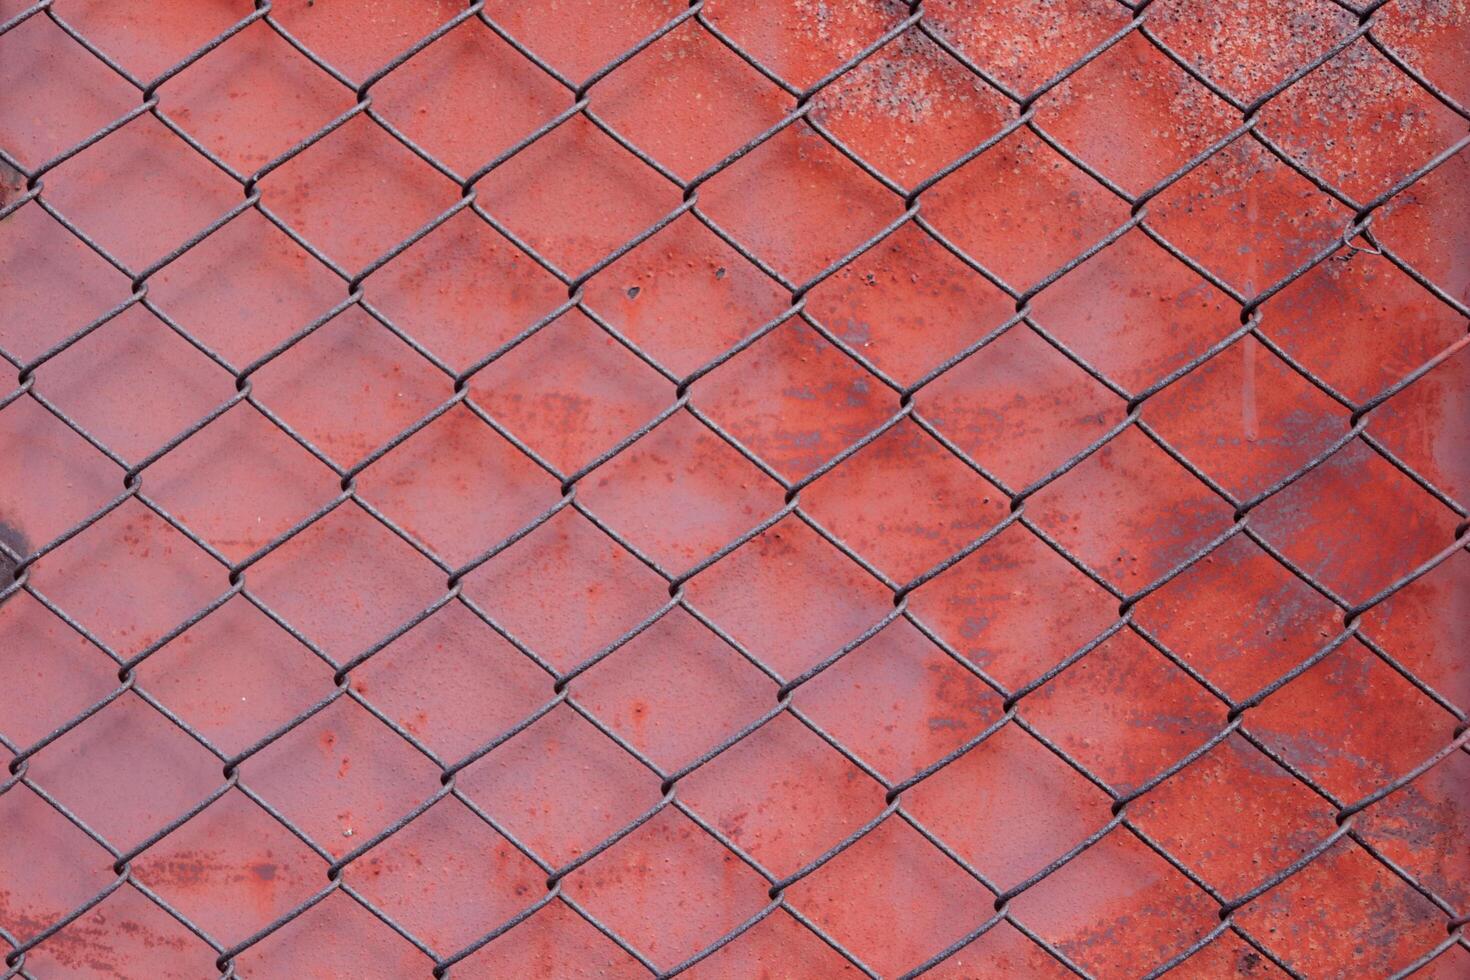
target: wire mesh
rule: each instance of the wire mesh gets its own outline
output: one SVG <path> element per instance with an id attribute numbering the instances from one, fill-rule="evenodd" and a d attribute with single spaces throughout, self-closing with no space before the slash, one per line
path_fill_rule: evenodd
<path id="1" fill-rule="evenodd" d="M 26 355 L 0 351 L 17 374 L 0 411 L 14 413 L 23 404 L 59 421 L 124 475 L 120 491 L 60 531 L 32 541 L 18 527 L 0 533 L 1 603 L 26 595 L 116 668 L 115 682 L 40 738 L 16 740 L 0 725 L 0 743 L 11 758 L 0 795 L 31 794 L 111 857 L 107 883 L 57 917 L 5 927 L 6 976 L 46 976 L 38 952 L 118 893 L 133 893 L 171 918 L 215 955 L 219 976 L 260 975 L 244 965 L 249 952 L 329 899 L 345 897 L 415 950 L 435 977 L 469 975 L 465 961 L 551 907 L 572 913 L 652 975 L 674 976 L 712 959 L 771 918 L 788 920 L 864 976 L 912 976 L 961 963 L 962 951 L 1006 926 L 1023 936 L 1029 952 L 1074 975 L 1157 975 L 1200 964 L 1220 939 L 1234 939 L 1290 977 L 1318 971 L 1243 913 L 1347 845 L 1433 908 L 1439 937 L 1391 968 L 1403 976 L 1465 950 L 1465 909 L 1395 861 L 1358 826 L 1368 809 L 1466 751 L 1466 710 L 1395 657 L 1392 643 L 1363 629 L 1364 618 L 1467 548 L 1467 509 L 1369 431 L 1377 410 L 1466 347 L 1464 320 L 1468 309 L 1450 288 L 1436 283 L 1375 233 L 1374 220 L 1418 183 L 1456 159 L 1470 140 L 1464 135 L 1465 108 L 1378 34 L 1393 1 L 1335 1 L 1350 25 L 1304 62 L 1247 97 L 1166 43 L 1152 2 L 1110 5 L 1119 25 L 1078 43 L 1077 55 L 1043 79 L 1001 74 L 966 50 L 953 14 L 979 17 L 963 5 L 873 3 L 862 9 L 882 25 L 813 70 L 805 83 L 785 77 L 706 0 L 682 7 L 602 63 L 571 73 L 564 60 L 541 54 L 510 14 L 482 1 L 469 4 L 370 71 L 337 66 L 288 26 L 268 1 L 157 70 L 142 73 L 111 54 L 52 0 L 13 10 L 0 26 L 0 46 L 9 34 L 53 30 L 132 89 L 138 101 L 78 139 L 33 160 L 18 147 L 1 146 L 0 221 L 41 214 L 130 284 L 126 294 L 112 298 L 104 314 Z M 761 731 L 792 720 L 882 789 L 882 806 L 794 870 L 777 871 L 681 795 L 681 787 Z M 1139 621 L 1138 605 L 1247 540 L 1274 562 L 1273 569 L 1332 605 L 1334 625 L 1307 656 L 1242 694 L 1228 691 L 1169 645 L 1167 623 Z M 1362 647 L 1450 719 L 1432 733 L 1433 749 L 1363 792 L 1337 793 L 1275 742 L 1252 732 L 1252 719 L 1272 698 L 1326 660 Z M 658 787 L 657 801 L 571 857 L 542 853 L 461 785 L 465 771 L 551 715 L 569 709 Z M 879 641 L 885 630 L 911 627 L 954 668 L 1000 703 L 983 727 L 900 779 L 865 758 L 799 697 L 809 685 Z M 926 587 L 1000 540 L 1024 540 L 1081 573 L 1108 607 L 1106 624 L 1024 679 L 997 676 L 959 648 L 916 599 Z M 667 600 L 591 655 L 567 665 L 466 592 L 465 582 L 547 526 L 573 515 L 595 530 L 600 544 L 657 576 Z M 1327 808 L 1327 817 L 1286 865 L 1232 890 L 1220 889 L 1135 816 L 1148 798 L 1228 741 L 1248 747 Z M 1079 838 L 1053 840 L 1047 859 L 1010 880 L 972 862 L 911 802 L 915 792 L 948 769 L 1017 733 L 1108 797 L 1110 819 Z M 585 675 L 682 614 L 765 676 L 776 696 L 681 764 L 673 766 L 578 696 Z M 780 295 L 780 310 L 712 354 L 672 368 L 665 353 L 617 324 L 593 291 L 597 278 L 676 222 L 698 222 Z M 536 708 L 469 749 L 448 756 L 354 682 L 384 651 L 446 610 L 468 614 L 514 648 L 536 672 L 541 689 Z M 1120 412 L 1061 461 L 1019 480 L 1004 460 L 972 455 L 923 395 L 994 346 L 1026 334 L 1107 395 Z M 291 715 L 234 752 L 140 682 L 150 659 L 234 602 L 247 602 L 327 667 L 323 680 Z M 1168 238 L 1152 219 L 1154 204 L 1226 152 L 1246 150 L 1300 177 L 1333 203 L 1341 225 L 1310 254 L 1271 274 L 1264 288 L 1235 281 Z M 671 396 L 610 444 L 579 457 L 538 443 L 486 404 L 475 382 L 579 312 L 604 339 L 662 378 Z M 457 362 L 374 302 L 372 277 L 453 220 L 479 222 L 518 256 L 555 279 L 563 296 L 542 314 Z M 1166 425 L 1149 420 L 1148 407 L 1248 344 L 1249 354 L 1296 378 L 1346 413 L 1348 423 L 1268 482 L 1243 489 L 1171 441 Z M 565 886 L 580 871 L 665 814 L 678 813 L 757 881 L 759 908 L 689 949 L 655 951 L 619 925 L 620 916 L 599 913 Z M 1369 255 L 1390 265 L 1415 286 L 1415 302 L 1453 321 L 1455 334 L 1383 383 L 1360 390 L 1332 383 L 1265 326 L 1263 308 L 1304 276 Z M 241 406 L 327 469 L 338 486 L 332 498 L 248 552 L 234 552 L 192 525 L 150 493 L 150 476 Z M 34 765 L 71 733 L 131 700 L 151 711 L 216 758 L 219 783 L 194 803 L 126 844 L 110 839 L 46 786 Z M 792 668 L 792 658 L 764 656 L 738 638 L 740 623 L 710 609 L 695 594 L 698 577 L 734 560 L 740 549 L 783 527 L 817 539 L 889 604 L 862 632 Z M 256 379 L 340 318 L 355 310 L 425 366 L 450 393 L 348 460 L 275 410 Z M 428 941 L 373 900 L 372 889 L 352 880 L 393 839 L 451 800 L 459 803 L 538 870 L 538 890 L 518 897 L 515 913 L 482 923 L 472 940 L 452 944 Z M 1219 713 L 1206 736 L 1140 778 L 1119 780 L 1028 711 L 1071 668 L 1126 639 L 1184 675 Z M 326 842 L 252 784 L 255 758 L 343 702 L 352 701 L 438 777 L 378 828 L 341 846 Z M 306 898 L 238 940 L 227 940 L 173 904 L 136 871 L 151 851 L 211 811 L 243 800 L 310 850 L 323 872 Z M 151 287 L 188 256 L 249 215 L 265 220 L 347 288 L 263 352 L 241 358 L 188 322 L 175 321 Z M 396 451 L 437 423 L 467 414 L 521 454 L 539 478 L 555 481 L 557 497 L 493 543 L 465 542 L 454 533 L 430 543 L 360 483 Z M 160 441 L 132 440 L 126 449 L 113 444 L 47 394 L 47 376 L 70 350 L 143 309 L 234 380 L 235 393 L 192 416 Z M 336 516 L 365 517 L 409 547 L 438 576 L 433 598 L 371 641 L 346 650 L 267 600 L 251 584 L 263 564 Z M 239 200 L 156 254 L 120 255 L 55 199 L 66 181 L 64 166 L 136 121 L 151 118 L 239 191 Z M 1261 122 L 1318 73 L 1340 70 L 1342 56 L 1389 66 L 1401 82 L 1428 97 L 1461 134 L 1372 193 L 1270 135 Z M 701 385 L 792 324 L 819 336 L 823 354 L 855 367 L 886 406 L 849 437 L 800 468 L 771 457 L 701 401 Z M 1146 343 L 1126 350 L 1084 350 L 1048 321 L 1046 292 L 1117 244 L 1143 236 L 1173 273 L 1226 296 L 1239 325 L 1151 375 L 1127 370 L 1150 354 Z M 212 561 L 216 585 L 206 600 L 136 650 L 99 630 L 95 613 L 47 593 L 37 574 L 59 550 L 125 508 L 143 508 Z M 894 967 L 803 906 L 799 885 L 901 824 L 919 836 L 940 860 L 983 889 L 987 901 L 964 910 L 965 931 Z M 1225 130 L 1149 180 L 1121 177 L 1112 160 L 1088 160 L 1042 118 L 1048 96 L 1073 83 L 1075 75 L 1134 44 L 1185 78 L 1183 85 L 1230 119 Z M 718 46 L 760 77 L 766 96 L 781 106 L 776 122 L 703 160 L 661 159 L 655 132 L 640 143 L 600 111 L 599 94 L 621 77 L 618 72 L 677 31 Z M 1004 295 L 1006 315 L 982 330 L 966 324 L 968 335 L 951 353 L 915 372 L 897 369 L 824 319 L 813 300 L 823 286 L 889 247 L 956 261 L 980 285 Z M 1212 915 L 1204 927 L 1153 962 L 1095 960 L 1090 944 L 1073 944 L 1028 923 L 1027 897 L 1106 842 L 1133 841 L 1170 868 Z M 452 161 L 410 137 L 374 100 L 375 92 L 399 72 L 464 30 L 498 40 L 557 98 L 532 128 L 485 160 L 458 146 Z M 313 81 L 351 101 L 329 121 L 290 135 L 291 146 L 246 166 L 170 112 L 168 85 L 250 28 L 285 46 Z M 1050 487 L 1113 453 L 1161 451 L 1173 469 L 1157 481 L 1127 483 L 1127 498 L 1164 497 L 1169 481 L 1185 474 L 1224 519 L 1203 538 L 1129 585 L 1096 561 L 1097 549 L 1037 513 Z M 865 181 L 864 193 L 884 195 L 887 210 L 878 228 L 831 255 L 761 247 L 747 225 L 726 228 L 701 195 L 751 157 L 799 134 L 805 152 L 839 155 Z M 1370 467 L 1389 467 L 1414 485 L 1405 508 L 1433 511 L 1437 537 L 1431 553 L 1386 570 L 1371 588 L 1347 588 L 1281 544 L 1281 521 L 1264 523 L 1258 516 L 1318 475 L 1335 467 L 1365 481 Z M 299 229 L 298 213 L 273 208 L 273 180 L 332 135 L 366 126 L 434 171 L 453 201 L 426 220 L 373 225 L 377 245 L 336 249 Z M 1001 256 L 991 261 L 966 249 L 968 231 L 941 227 L 928 204 L 975 161 L 993 160 L 1016 137 L 1059 159 L 1070 179 L 1110 202 L 1122 219 L 1073 247 L 1048 224 L 1031 233 L 1065 259 Z M 997 129 L 960 128 L 957 149 L 942 164 L 906 164 L 888 151 L 899 136 L 878 123 L 882 165 L 837 132 L 833 104 L 823 99 L 871 71 L 899 45 L 920 45 L 1006 111 Z M 489 182 L 579 125 L 621 154 L 618 164 L 676 194 L 679 201 L 606 248 L 560 248 L 537 235 L 543 202 L 533 192 L 497 193 Z M 720 537 L 719 520 L 657 513 L 644 527 L 600 513 L 597 485 L 617 466 L 678 427 L 710 457 L 680 464 L 698 468 L 731 451 L 756 471 L 780 502 L 750 514 L 737 535 Z M 940 551 L 898 571 L 882 545 L 892 526 L 832 518 L 831 496 L 879 495 L 897 515 L 914 514 L 929 491 L 917 459 L 927 453 L 958 465 L 995 489 L 982 503 L 967 502 L 984 520 L 941 537 Z M 844 466 L 893 440 L 906 440 L 889 480 L 841 483 Z M 689 552 L 668 547 L 647 527 L 669 519 L 673 531 L 699 541 Z M 538 592 L 556 587 L 531 572 L 513 576 L 502 587 Z M 757 182 L 728 193 L 754 195 L 750 207 L 766 223 L 761 196 L 785 193 Z M 589 175 L 581 201 L 594 224 L 603 205 Z M 1319 109 L 1346 140 L 1350 114 L 1338 106 Z M 43 262 L 79 261 L 77 251 L 52 250 Z M 608 207 L 636 213 L 651 206 L 614 198 Z M 1331 889 L 1311 899 L 1330 908 L 1340 899 Z M 475 269 L 442 269 L 444 277 L 475 277 Z M 604 24 L 608 37 L 628 32 L 628 24 Z M 24 486 L 21 495 L 47 495 L 48 486 Z M 670 917 L 653 926 L 654 933 L 679 927 Z M 701 692 L 710 706 L 727 692 Z"/>

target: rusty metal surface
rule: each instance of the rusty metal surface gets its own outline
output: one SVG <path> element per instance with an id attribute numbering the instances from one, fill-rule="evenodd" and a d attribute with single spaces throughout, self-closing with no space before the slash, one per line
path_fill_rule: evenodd
<path id="1" fill-rule="evenodd" d="M 0 456 L 0 927 L 5 977 L 1136 977 L 1470 976 L 1470 761 L 1467 757 L 1470 455 L 1469 16 L 1464 0 L 922 0 L 475 0 L 0 0 Z"/>

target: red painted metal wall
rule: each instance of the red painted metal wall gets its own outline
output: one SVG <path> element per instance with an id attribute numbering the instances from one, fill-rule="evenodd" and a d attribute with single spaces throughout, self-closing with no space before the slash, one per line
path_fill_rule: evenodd
<path id="1" fill-rule="evenodd" d="M 901 977 L 1462 977 L 1470 975 L 1470 760 L 1467 756 L 1470 454 L 1468 12 L 1464 0 L 697 0 L 478 0 L 0 0 L 0 466 L 0 941 L 6 977 Z"/>

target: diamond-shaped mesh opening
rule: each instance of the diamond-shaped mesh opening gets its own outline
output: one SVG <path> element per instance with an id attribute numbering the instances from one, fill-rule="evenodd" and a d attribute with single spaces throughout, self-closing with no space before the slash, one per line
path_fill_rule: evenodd
<path id="1" fill-rule="evenodd" d="M 1466 14 L 1460 4 L 1338 0 L 895 0 L 455 1 L 8 0 L 0 5 L 0 484 L 0 944 L 6 977 L 558 977 L 1461 976 L 1470 957 L 1467 923 L 1467 459 Z"/>

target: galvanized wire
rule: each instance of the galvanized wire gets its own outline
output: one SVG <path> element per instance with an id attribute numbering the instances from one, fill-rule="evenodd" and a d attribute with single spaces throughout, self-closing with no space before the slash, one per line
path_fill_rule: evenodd
<path id="1" fill-rule="evenodd" d="M 352 899 L 432 960 L 436 978 L 552 902 L 561 902 L 656 976 L 674 976 L 710 956 L 772 914 L 787 914 L 865 975 L 880 975 L 793 904 L 787 890 L 889 820 L 903 821 L 994 896 L 993 907 L 964 937 L 903 974 L 916 977 L 1004 921 L 1075 975 L 1089 972 L 1016 916 L 1012 901 L 1112 834 L 1130 835 L 1218 905 L 1219 924 L 1147 975 L 1167 973 L 1228 931 L 1294 978 L 1300 971 L 1236 919 L 1240 909 L 1300 872 L 1341 840 L 1349 841 L 1442 912 L 1446 938 L 1401 973 L 1405 976 L 1456 943 L 1467 949 L 1466 913 L 1380 852 L 1355 827 L 1356 816 L 1467 745 L 1466 711 L 1407 669 L 1359 629 L 1363 615 L 1468 546 L 1467 507 L 1402 462 L 1366 429 L 1369 412 L 1470 342 L 1462 339 L 1366 401 L 1347 398 L 1259 329 L 1263 302 L 1335 255 L 1373 249 L 1461 318 L 1470 311 L 1372 234 L 1376 212 L 1466 147 L 1464 137 L 1369 201 L 1356 200 L 1257 130 L 1261 112 L 1270 102 L 1361 39 L 1367 41 L 1414 84 L 1464 120 L 1467 112 L 1374 35 L 1375 19 L 1388 0 L 1358 6 L 1339 0 L 1358 26 L 1258 97 L 1246 101 L 1225 90 L 1150 29 L 1149 0 L 1127 5 L 1129 23 L 1032 91 L 1016 90 L 964 55 L 913 0 L 892 27 L 809 86 L 794 85 L 717 28 L 699 0 L 582 80 L 568 78 L 490 16 L 478 0 L 365 78 L 354 79 L 293 35 L 262 0 L 252 13 L 153 78 L 137 78 L 42 0 L 0 25 L 0 36 L 35 18 L 49 22 L 139 92 L 139 105 L 42 164 L 28 168 L 0 146 L 0 160 L 23 179 L 0 216 L 38 207 L 129 280 L 132 292 L 105 314 L 38 355 L 25 360 L 0 351 L 18 375 L 0 407 L 28 398 L 124 470 L 124 488 L 114 499 L 49 542 L 0 539 L 0 602 L 23 590 L 116 664 L 118 687 L 33 744 L 0 743 L 13 757 L 0 791 L 32 793 L 112 855 L 114 879 L 103 890 L 31 935 L 0 934 L 9 949 L 4 976 L 31 977 L 26 956 L 119 889 L 132 888 L 214 950 L 220 977 L 234 977 L 237 957 L 336 892 Z M 1135 228 L 1239 306 L 1239 328 L 1140 392 L 1126 390 L 1032 318 L 1034 296 Z M 1014 525 L 1024 529 L 1118 601 L 1117 620 L 1045 673 L 1011 688 L 970 662 L 909 607 L 912 592 Z M 1314 654 L 1248 698 L 1232 699 L 1133 619 L 1135 605 L 1238 536 L 1247 538 L 1338 609 L 1342 626 Z M 1011 486 L 959 448 L 915 405 L 914 395 L 1010 330 L 1029 330 L 1122 400 L 1126 413 L 1091 445 L 1028 486 Z M 1358 799 L 1340 799 L 1250 732 L 1251 709 L 1353 639 L 1459 720 L 1451 740 L 1417 766 Z M 884 788 L 886 805 L 854 833 L 793 873 L 777 876 L 679 798 L 680 782 L 780 715 L 789 715 Z M 1243 499 L 1219 485 L 1141 416 L 1146 402 L 1244 337 L 1251 337 L 1289 369 L 1349 412 L 1349 426 L 1326 450 L 1263 492 Z M 901 618 L 1004 700 L 1000 720 L 902 782 L 887 779 L 793 703 L 799 688 Z M 1007 727 L 1019 729 L 1112 799 L 1112 820 L 1079 843 L 1060 841 L 1052 863 L 1007 889 L 972 867 L 905 806 L 905 793 Z M 655 418 L 576 471 L 563 473 L 471 398 L 471 379 L 571 309 L 579 311 L 675 387 L 675 399 Z M 905 419 L 1008 497 L 1009 515 L 964 548 L 908 581 L 895 581 L 803 507 L 802 491 Z M 1128 430 L 1134 428 L 1233 510 L 1230 528 L 1156 579 L 1131 592 L 1118 588 L 1032 521 L 1026 502 Z M 1351 602 L 1290 559 L 1251 524 L 1256 509 L 1356 442 L 1367 448 L 1461 518 L 1441 552 L 1362 602 Z M 795 677 L 784 677 L 693 604 L 685 584 L 784 518 L 796 518 L 890 592 L 894 607 L 857 638 Z M 463 578 L 565 510 L 574 511 L 667 582 L 669 599 L 656 613 L 577 666 L 562 672 L 462 591 Z M 1130 806 L 1234 733 L 1333 808 L 1336 818 L 1304 856 L 1240 894 L 1222 894 L 1133 821 Z M 1027 289 L 1017 288 L 942 234 L 924 215 L 924 194 L 944 178 L 1021 129 L 1033 135 L 1128 206 L 1127 220 Z M 779 698 L 770 710 L 677 770 L 659 766 L 578 700 L 576 678 L 676 610 L 682 609 L 775 683 Z M 1135 635 L 1221 703 L 1227 722 L 1214 736 L 1131 790 L 1119 790 L 1030 725 L 1026 697 L 1123 630 Z M 793 319 L 802 322 L 892 393 L 893 411 L 884 422 L 800 479 L 791 481 L 702 412 L 690 394 L 693 383 Z M 561 484 L 561 500 L 507 538 L 461 566 L 447 560 L 358 495 L 357 476 L 456 405 L 467 409 Z M 1015 302 L 1009 321 L 909 385 L 892 378 L 816 318 L 805 301 L 813 289 L 909 224 Z M 594 276 L 684 214 L 691 216 L 777 285 L 789 297 L 786 310 L 695 371 L 679 376 L 589 306 L 585 286 Z M 668 808 L 681 813 L 768 883 L 764 909 L 682 963 L 659 963 L 564 892 L 562 880 Z M 783 505 L 691 568 L 669 569 L 621 536 L 579 497 L 580 483 L 679 413 L 696 421 L 782 488 Z M 561 865 L 538 853 L 461 791 L 457 775 L 558 706 L 568 707 L 634 759 L 661 789 L 657 803 L 588 851 Z M 1149 203 L 1212 156 L 1237 141 L 1250 141 L 1352 212 L 1341 237 L 1259 292 L 1243 293 L 1208 270 L 1149 224 Z M 566 302 L 463 371 L 454 370 L 368 301 L 364 280 L 461 211 L 475 215 L 566 287 Z M 1142 194 L 1124 191 L 1037 123 L 1036 102 L 1117 44 L 1136 35 L 1240 115 L 1234 129 Z M 345 310 L 355 305 L 454 382 L 452 397 L 352 465 L 342 467 L 256 398 L 252 377 Z M 443 759 L 352 686 L 352 671 L 450 603 L 461 605 L 546 673 L 546 700 L 534 713 L 460 759 Z M 792 126 L 812 132 L 893 195 L 893 218 L 882 230 L 807 280 L 792 280 L 716 223 L 699 205 L 702 185 Z M 680 191 L 680 205 L 583 270 L 562 269 L 484 207 L 475 184 L 518 154 L 579 116 Z M 308 708 L 245 750 L 230 755 L 136 684 L 138 666 L 235 596 L 252 604 L 333 669 L 334 681 Z M 546 874 L 546 892 L 460 949 L 437 949 L 386 914 L 344 878 L 343 871 L 449 796 L 459 800 Z M 374 644 L 338 661 L 250 589 L 251 568 L 339 507 L 368 514 L 445 574 L 444 594 Z M 686 23 L 697 27 L 790 97 L 785 117 L 692 179 L 684 180 L 597 114 L 598 83 L 656 41 Z M 903 34 L 920 35 L 1014 108 L 1011 122 L 923 180 L 906 187 L 867 161 L 813 117 L 813 99 Z M 244 559 L 234 562 L 148 495 L 148 469 L 231 408 L 247 404 L 332 471 L 341 485 L 334 499 Z M 247 210 L 255 210 L 344 282 L 346 298 L 253 362 L 235 365 L 170 318 L 149 296 L 150 279 Z M 36 389 L 37 374 L 53 359 L 133 306 L 141 306 L 235 378 L 236 393 L 140 460 L 110 448 Z M 250 758 L 344 697 L 358 704 L 437 767 L 441 777 L 419 804 L 339 858 L 250 787 Z M 60 165 L 144 114 L 158 121 L 242 189 L 241 201 L 157 260 L 139 269 L 112 255 L 46 198 L 46 177 Z M 39 590 L 30 575 L 37 562 L 129 501 L 138 502 L 220 564 L 220 595 L 138 653 L 122 656 Z M 373 105 L 372 88 L 453 29 L 471 20 L 483 26 L 568 93 L 567 109 L 469 174 L 461 174 L 395 128 Z M 31 758 L 120 698 L 139 698 L 220 760 L 224 780 L 208 796 L 130 848 L 121 849 L 54 798 L 28 771 Z M 359 270 L 342 267 L 272 210 L 260 181 L 357 116 L 369 121 L 459 188 L 458 201 Z M 134 876 L 135 859 L 232 792 L 251 801 L 320 857 L 326 869 L 320 891 L 244 940 L 227 946 Z M 254 23 L 262 23 L 355 99 L 351 108 L 254 172 L 240 173 L 170 118 L 160 86 Z"/>

